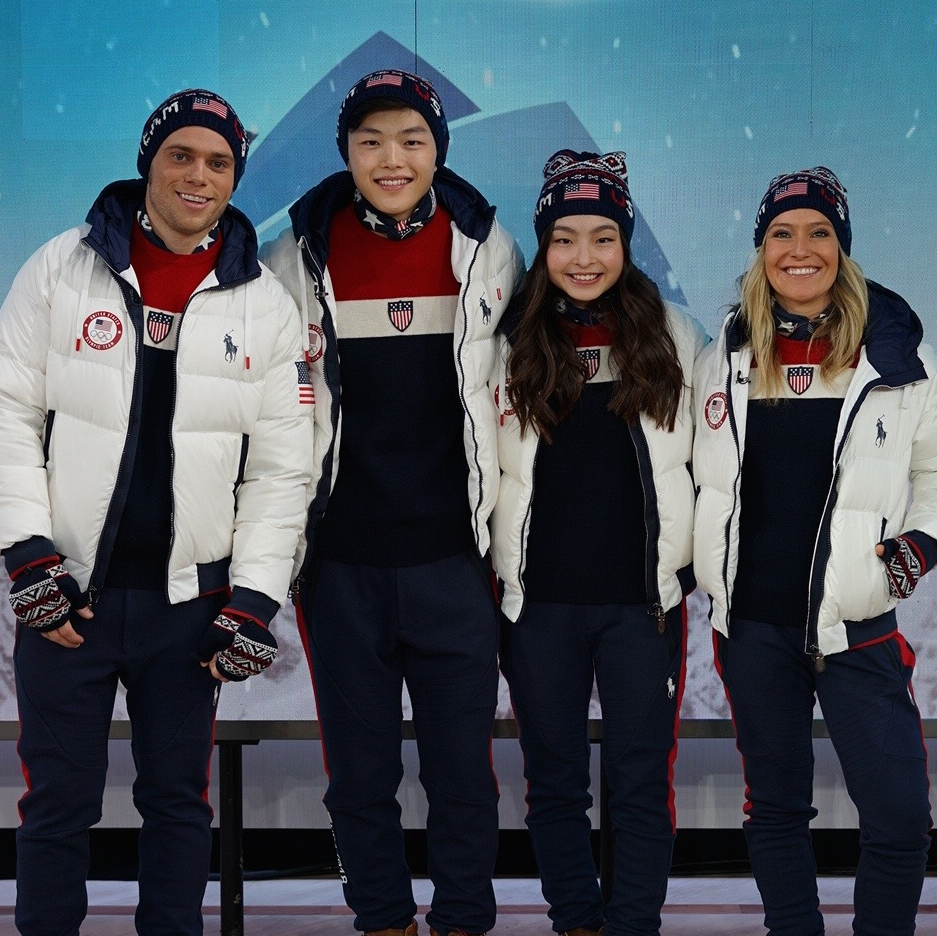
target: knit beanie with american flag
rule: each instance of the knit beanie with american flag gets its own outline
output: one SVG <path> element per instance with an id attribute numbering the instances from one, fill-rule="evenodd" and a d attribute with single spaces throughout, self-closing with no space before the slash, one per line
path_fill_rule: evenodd
<path id="1" fill-rule="evenodd" d="M 761 202 L 756 218 L 754 242 L 756 248 L 762 244 L 768 227 L 773 219 L 786 211 L 803 208 L 814 209 L 824 215 L 831 223 L 844 253 L 849 256 L 851 247 L 851 229 L 845 188 L 833 172 L 822 165 L 777 176 L 771 182 Z"/>
<path id="2" fill-rule="evenodd" d="M 449 144 L 449 130 L 440 97 L 431 83 L 426 78 L 398 69 L 384 69 L 364 76 L 350 89 L 343 100 L 337 120 L 336 141 L 341 156 L 346 165 L 349 161 L 348 146 L 349 125 L 362 106 L 374 100 L 391 99 L 404 102 L 424 118 L 432 134 L 437 149 L 436 164 L 438 168 L 444 166 Z"/>
<path id="3" fill-rule="evenodd" d="M 629 245 L 634 227 L 634 209 L 628 186 L 625 152 L 611 152 L 604 155 L 563 149 L 553 154 L 544 167 L 545 180 L 534 213 L 534 228 L 539 242 L 550 225 L 562 217 L 573 215 L 595 215 L 609 218 L 620 226 Z"/>
<path id="4" fill-rule="evenodd" d="M 249 139 L 233 108 L 219 95 L 203 89 L 186 89 L 171 96 L 156 108 L 145 123 L 141 138 L 137 163 L 139 173 L 146 181 L 152 161 L 162 144 L 169 135 L 183 127 L 195 125 L 203 126 L 220 134 L 229 143 L 234 159 L 234 188 L 236 189 L 245 168 L 249 145 Z"/>

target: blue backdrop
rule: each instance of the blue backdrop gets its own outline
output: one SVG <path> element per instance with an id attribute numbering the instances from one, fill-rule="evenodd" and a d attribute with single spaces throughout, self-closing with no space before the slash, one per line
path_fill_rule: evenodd
<path id="1" fill-rule="evenodd" d="M 639 217 L 634 252 L 668 297 L 685 305 L 712 330 L 748 257 L 753 216 L 768 180 L 779 172 L 822 163 L 839 173 L 849 192 L 854 230 L 854 255 L 869 275 L 906 295 L 934 330 L 935 267 L 937 62 L 937 1 L 844 4 L 831 0 L 798 0 L 774 5 L 754 0 L 669 4 L 630 0 L 369 0 L 336 4 L 326 0 L 94 0 L 74 5 L 51 0 L 0 1 L 0 293 L 5 293 L 18 267 L 44 239 L 79 221 L 104 182 L 135 174 L 135 149 L 142 123 L 154 105 L 183 86 L 208 86 L 229 98 L 256 139 L 236 204 L 248 213 L 266 239 L 280 229 L 287 204 L 324 174 L 341 167 L 334 143 L 335 114 L 345 90 L 365 71 L 390 64 L 417 70 L 438 83 L 452 126 L 451 166 L 483 189 L 530 257 L 534 247 L 531 215 L 545 159 L 560 146 L 626 150 Z"/>
<path id="2" fill-rule="evenodd" d="M 839 0 L 718 0 L 664 3 L 641 0 L 170 0 L 0 0 L 0 297 L 30 253 L 48 238 L 79 221 L 106 182 L 134 175 L 139 133 L 153 106 L 178 89 L 204 85 L 228 97 L 255 138 L 244 179 L 234 199 L 269 240 L 283 227 L 287 205 L 324 175 L 341 167 L 333 136 L 338 107 L 349 86 L 366 71 L 391 65 L 416 70 L 437 83 L 451 123 L 450 165 L 482 189 L 530 258 L 534 249 L 532 214 L 545 161 L 559 147 L 626 150 L 638 219 L 634 243 L 636 257 L 670 299 L 684 305 L 713 333 L 751 252 L 754 214 L 769 180 L 778 173 L 821 163 L 836 171 L 848 189 L 854 234 L 853 254 L 869 276 L 904 294 L 923 317 L 932 344 L 937 337 L 937 236 L 937 0 L 843 3 Z M 280 645 L 291 644 L 274 669 L 280 693 L 252 689 L 224 695 L 228 717 L 312 717 L 311 691 L 295 629 L 279 627 Z M 937 717 L 937 661 L 937 577 L 934 572 L 903 606 L 903 626 L 919 653 L 918 699 L 927 717 Z M 713 671 L 704 599 L 693 595 L 685 717 L 725 716 L 724 700 Z M 7 657 L 0 671 L 0 716 L 15 718 Z"/>

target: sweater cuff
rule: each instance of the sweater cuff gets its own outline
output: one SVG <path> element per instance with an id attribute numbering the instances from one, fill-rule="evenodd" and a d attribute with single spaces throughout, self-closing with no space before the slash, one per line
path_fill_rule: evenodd
<path id="1" fill-rule="evenodd" d="M 279 610 L 279 603 L 263 593 L 243 586 L 234 586 L 230 600 L 226 603 L 226 609 L 248 618 L 255 620 L 266 628 Z"/>
<path id="2" fill-rule="evenodd" d="M 60 558 L 52 542 L 45 537 L 36 535 L 12 545 L 3 551 L 4 562 L 8 573 L 12 579 L 30 567 L 41 565 L 45 566 L 58 563 Z"/>

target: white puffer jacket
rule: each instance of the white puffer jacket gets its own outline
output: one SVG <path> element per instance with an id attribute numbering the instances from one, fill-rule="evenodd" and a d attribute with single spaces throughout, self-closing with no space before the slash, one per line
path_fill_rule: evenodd
<path id="1" fill-rule="evenodd" d="M 524 272 L 523 258 L 513 238 L 496 221 L 494 210 L 470 184 L 444 167 L 435 173 L 434 188 L 439 201 L 452 216 L 452 271 L 460 286 L 454 334 L 453 354 L 460 396 L 465 414 L 463 433 L 468 470 L 468 495 L 473 533 L 481 556 L 489 549 L 488 520 L 497 498 L 499 479 L 496 445 L 497 413 L 486 387 L 495 365 L 496 344 L 495 328 Z M 309 512 L 306 536 L 311 540 L 338 474 L 341 426 L 340 398 L 341 380 L 337 338 L 342 332 L 327 266 L 328 228 L 335 213 L 350 202 L 355 189 L 351 174 L 345 170 L 328 177 L 294 204 L 290 211 L 293 225 L 263 249 L 261 254 L 296 300 L 308 325 L 310 370 L 317 403 L 314 466 L 315 495 Z"/>
<path id="2" fill-rule="evenodd" d="M 135 395 L 144 324 L 136 276 L 129 264 L 129 241 L 135 210 L 143 201 L 143 181 L 115 183 L 103 191 L 84 225 L 65 232 L 41 247 L 21 269 L 0 312 L 0 549 L 40 536 L 52 541 L 82 589 L 96 589 L 103 579 L 128 486 L 139 393 Z M 302 361 L 301 334 L 295 305 L 273 275 L 256 261 L 256 240 L 248 219 L 229 206 L 219 263 L 191 298 L 179 329 L 172 428 L 172 537 L 166 584 L 169 602 L 178 603 L 229 583 L 258 591 L 280 603 L 286 596 L 309 495 L 312 406 L 299 404 L 297 361 Z M 226 356 L 226 334 L 240 351 Z"/>
<path id="3" fill-rule="evenodd" d="M 694 488 L 690 467 L 693 430 L 691 407 L 691 384 L 694 361 L 707 339 L 699 323 L 669 303 L 665 303 L 671 333 L 686 380 L 673 433 L 660 428 L 648 417 L 642 416 L 639 427 L 631 427 L 645 495 L 648 533 L 647 554 L 650 612 L 659 615 L 676 606 L 693 586 L 692 559 L 692 524 Z M 531 428 L 522 437 L 519 419 L 509 406 L 504 389 L 507 380 L 506 365 L 510 347 L 507 336 L 501 335 L 500 376 L 493 392 L 501 413 L 498 447 L 502 476 L 500 491 L 492 519 L 492 563 L 505 588 L 501 608 L 509 620 L 516 621 L 522 613 L 524 602 L 523 576 L 526 562 L 526 546 L 530 523 L 539 435 Z"/>
<path id="4" fill-rule="evenodd" d="M 873 550 L 878 542 L 915 528 L 937 539 L 937 362 L 931 349 L 922 343 L 921 322 L 901 297 L 869 281 L 870 309 L 865 342 L 842 407 L 834 445 L 834 473 L 812 560 L 805 649 L 816 657 L 845 650 L 850 644 L 848 623 L 868 620 L 889 611 L 898 601 L 890 596 L 884 566 Z M 698 583 L 712 598 L 712 623 L 722 634 L 729 635 L 733 585 L 738 564 L 741 469 L 745 448 L 751 349 L 743 339 L 737 310 L 728 315 L 719 337 L 700 357 L 696 373 L 694 411 L 697 421 L 693 471 L 699 488 L 696 508 L 694 562 Z M 808 478 L 791 478 L 792 484 L 810 484 Z M 882 439 L 877 426 L 880 419 L 886 436 Z M 783 559 L 779 559 L 778 572 L 783 573 Z"/>

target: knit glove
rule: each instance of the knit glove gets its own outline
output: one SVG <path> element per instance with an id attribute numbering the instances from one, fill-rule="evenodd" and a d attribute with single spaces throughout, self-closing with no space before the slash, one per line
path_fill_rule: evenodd
<path id="1" fill-rule="evenodd" d="M 880 544 L 885 551 L 880 558 L 884 564 L 889 583 L 889 590 L 892 597 L 902 599 L 909 597 L 926 571 L 933 565 L 935 548 L 937 544 L 932 538 L 915 530 L 884 541 Z"/>
<path id="2" fill-rule="evenodd" d="M 260 621 L 227 607 L 217 616 L 203 638 L 198 653 L 199 658 L 206 663 L 214 656 L 217 672 L 230 681 L 239 682 L 268 668 L 274 661 L 278 648 L 276 639 Z"/>
<path id="3" fill-rule="evenodd" d="M 16 569 L 11 575 L 13 582 L 8 596 L 18 624 L 43 632 L 54 630 L 68 622 L 71 607 L 79 608 L 88 606 L 88 600 L 82 593 L 78 584 L 65 569 L 58 556 Z"/>

